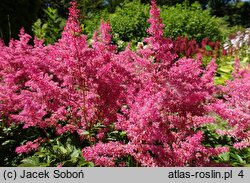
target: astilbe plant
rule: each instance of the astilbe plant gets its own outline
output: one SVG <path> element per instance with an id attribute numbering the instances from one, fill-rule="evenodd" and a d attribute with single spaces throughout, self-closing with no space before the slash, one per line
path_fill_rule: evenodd
<path id="1" fill-rule="evenodd" d="M 77 132 L 82 140 L 87 137 L 83 132 L 91 129 L 94 124 L 100 122 L 106 125 L 116 120 L 116 112 L 125 98 L 124 93 L 125 93 L 124 86 L 120 84 L 126 81 L 127 74 L 124 69 L 112 60 L 115 53 L 116 47 L 111 45 L 110 27 L 107 23 L 102 23 L 100 32 L 100 36 L 97 36 L 91 48 L 87 45 L 86 36 L 81 35 L 81 28 L 78 23 L 78 16 L 79 12 L 76 8 L 76 4 L 74 1 L 70 9 L 69 18 L 62 34 L 62 38 L 53 45 L 43 46 L 41 41 L 35 40 L 34 47 L 28 44 L 31 37 L 21 30 L 19 41 L 11 41 L 8 47 L 1 44 L 0 61 L 0 99 L 1 103 L 0 108 L 1 114 L 7 118 L 6 123 L 19 123 L 24 124 L 24 128 L 28 128 L 34 126 L 46 132 L 46 128 L 55 128 L 58 135 L 68 132 Z"/>
<path id="2" fill-rule="evenodd" d="M 208 148 L 202 145 L 203 133 L 199 129 L 202 125 L 214 122 L 214 118 L 209 116 L 212 101 L 216 107 L 217 103 L 213 96 L 215 92 L 213 81 L 216 66 L 213 59 L 206 69 L 202 67 L 201 59 L 179 59 L 175 53 L 173 40 L 163 37 L 163 26 L 159 10 L 154 0 L 151 5 L 149 22 L 151 26 L 148 30 L 149 37 L 145 39 L 146 46 L 133 53 L 128 46 L 125 51 L 118 52 L 115 45 L 111 44 L 111 30 L 108 23 L 101 22 L 100 31 L 95 33 L 93 37 L 93 41 L 89 46 L 86 36 L 82 35 L 78 20 L 79 12 L 76 8 L 76 2 L 72 3 L 68 19 L 60 40 L 52 45 L 44 46 L 42 42 L 35 39 L 34 46 L 28 44 L 31 38 L 21 30 L 19 42 L 12 40 L 7 47 L 0 43 L 0 114 L 6 118 L 5 122 L 23 124 L 25 128 L 35 127 L 45 131 L 50 128 L 55 129 L 57 136 L 69 132 L 78 134 L 80 139 L 89 141 L 89 145 L 83 147 L 82 152 L 84 158 L 88 161 L 93 161 L 96 166 L 126 166 L 126 159 L 134 160 L 136 166 L 205 166 L 214 165 L 210 160 L 210 158 L 228 150 L 224 147 Z M 15 150 L 19 153 L 23 153 L 38 149 L 39 144 L 47 141 L 49 137 L 40 136 L 34 143 L 29 142 Z M 112 124 L 116 130 L 126 133 L 126 140 L 109 141 L 107 137 Z M 85 135 L 93 129 L 96 124 L 102 124 L 105 128 L 96 132 L 96 136 Z M 230 107 L 233 100 L 222 104 Z M 239 139 L 244 139 L 247 134 L 242 133 Z M 245 110 L 243 104 L 241 110 Z"/>
<path id="3" fill-rule="evenodd" d="M 114 145 L 113 143 L 99 144 L 89 147 L 83 149 L 83 156 L 88 160 L 92 161 L 99 166 L 113 166 L 115 157 L 118 159 L 129 154 L 134 158 L 138 166 L 200 166 L 211 165 L 209 157 L 214 156 L 226 151 L 227 149 L 223 147 L 219 148 L 205 148 L 202 144 L 203 136 L 201 131 L 197 130 L 201 125 L 213 122 L 213 118 L 209 117 L 206 108 L 206 104 L 210 99 L 213 92 L 213 77 L 216 67 L 213 59 L 205 71 L 202 67 L 200 60 L 186 59 L 176 60 L 176 56 L 173 52 L 173 45 L 171 40 L 163 37 L 163 25 L 160 18 L 159 10 L 154 0 L 152 2 L 149 22 L 152 26 L 148 29 L 149 37 L 144 41 L 148 44 L 146 48 L 138 50 L 136 53 L 126 50 L 120 54 L 117 59 L 121 60 L 124 66 L 128 71 L 133 73 L 136 84 L 128 86 L 128 93 L 126 105 L 122 107 L 121 112 L 118 116 L 118 120 L 115 124 L 117 129 L 122 130 L 126 132 L 129 140 L 128 144 L 117 143 Z"/>
<path id="4" fill-rule="evenodd" d="M 244 69 L 240 69 L 240 61 L 236 58 L 235 65 L 233 75 L 234 79 L 231 81 L 227 81 L 226 85 L 220 88 L 220 91 L 223 97 L 222 99 L 216 101 L 212 106 L 212 111 L 213 111 L 220 115 L 223 119 L 227 121 L 229 125 L 228 126 L 229 129 L 223 130 L 217 130 L 219 134 L 226 135 L 235 139 L 234 148 L 239 149 L 250 147 L 250 88 L 250 65 Z"/>

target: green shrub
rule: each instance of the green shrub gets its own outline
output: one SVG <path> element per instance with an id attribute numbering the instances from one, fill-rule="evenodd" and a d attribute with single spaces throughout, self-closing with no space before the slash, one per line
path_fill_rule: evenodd
<path id="1" fill-rule="evenodd" d="M 111 14 L 106 10 L 93 14 L 88 20 L 84 20 L 84 32 L 89 36 L 91 36 L 95 30 L 99 29 L 100 20 L 103 19 L 106 21 L 109 21 L 110 24 L 113 32 L 115 35 L 115 39 L 119 39 L 126 42 L 131 41 L 141 41 L 144 36 L 145 38 L 146 34 L 146 30 L 149 25 L 147 21 L 149 15 L 148 10 L 149 12 L 149 7 L 150 6 L 141 4 L 138 0 L 134 0 L 136 1 L 130 2 L 127 1 L 120 5 L 122 6 L 116 8 L 115 13 Z"/>
<path id="2" fill-rule="evenodd" d="M 222 32 L 228 28 L 226 22 L 221 18 L 217 18 L 210 15 L 208 10 L 202 10 L 202 9 L 199 3 L 195 3 L 190 6 L 183 4 L 182 5 L 178 4 L 175 6 L 163 6 L 161 9 L 161 16 L 165 25 L 164 31 L 165 37 L 177 38 L 178 35 L 183 36 L 187 35 L 189 39 L 193 38 L 199 43 L 203 38 L 208 37 L 211 41 L 215 41 L 222 40 L 222 38 L 226 36 L 227 31 Z M 149 6 L 141 3 L 137 0 L 131 2 L 125 1 L 120 7 L 118 6 L 113 14 L 109 14 L 107 10 L 95 14 L 89 19 L 84 21 L 85 33 L 87 33 L 89 36 L 93 34 L 94 30 L 98 29 L 101 17 L 105 20 L 109 20 L 114 34 L 117 40 L 121 40 L 125 42 L 135 42 L 142 41 L 146 34 L 146 30 L 150 24 L 146 23 L 149 16 L 148 9 L 149 11 Z M 223 26 L 223 30 L 219 27 Z"/>
<path id="3" fill-rule="evenodd" d="M 139 41 L 143 40 L 141 39 L 146 36 L 146 29 L 147 29 L 149 25 L 147 22 L 147 20 L 149 16 L 148 11 L 149 13 L 149 7 L 150 6 L 141 4 L 139 1 L 135 1 L 131 2 L 125 2 L 121 7 L 117 7 L 115 13 L 110 16 L 110 21 L 111 27 L 114 32 L 114 33 L 118 34 L 120 39 L 124 41 L 130 41 L 132 40 Z"/>
<path id="4" fill-rule="evenodd" d="M 211 41 L 217 41 L 228 36 L 231 31 L 228 27 L 224 19 L 211 16 L 208 10 L 202 10 L 202 9 L 199 3 L 195 3 L 190 6 L 185 4 L 168 7 L 164 5 L 161 9 L 161 16 L 165 25 L 164 33 L 166 37 L 176 38 L 178 35 L 183 36 L 187 35 L 190 40 L 192 38 L 199 42 L 204 38 L 208 36 Z M 146 35 L 146 30 L 150 24 L 146 23 L 149 16 L 149 5 L 141 4 L 139 0 L 135 0 L 131 2 L 126 1 L 119 6 L 117 6 L 115 12 L 111 14 L 107 9 L 90 14 L 88 18 L 83 20 L 83 26 L 84 32 L 90 39 L 92 36 L 94 31 L 98 29 L 100 24 L 100 20 L 103 19 L 111 24 L 114 36 L 114 42 L 120 44 L 120 48 L 126 46 L 128 42 L 132 42 L 132 46 L 143 39 Z M 39 39 L 44 39 L 46 44 L 51 43 L 61 37 L 61 32 L 65 23 L 65 20 L 59 16 L 56 9 L 48 8 L 45 12 L 45 20 L 38 19 L 33 26 L 33 31 Z"/>
<path id="5" fill-rule="evenodd" d="M 192 38 L 199 42 L 204 38 L 207 37 L 212 41 L 221 40 L 222 36 L 219 27 L 222 22 L 222 20 L 210 15 L 208 10 L 202 10 L 202 9 L 199 3 L 195 3 L 190 6 L 177 4 L 178 5 L 170 7 L 164 6 L 161 9 L 161 16 L 165 25 L 164 33 L 166 37 L 176 38 L 178 35 L 183 36 L 187 35 L 189 39 Z"/>

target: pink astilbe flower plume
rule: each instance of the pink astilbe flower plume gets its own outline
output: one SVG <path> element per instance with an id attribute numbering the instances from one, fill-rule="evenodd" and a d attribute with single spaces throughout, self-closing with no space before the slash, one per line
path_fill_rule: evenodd
<path id="1" fill-rule="evenodd" d="M 44 140 L 39 137 L 39 138 L 33 141 L 34 142 L 30 141 L 26 142 L 26 144 L 18 147 L 16 149 L 16 153 L 20 154 L 25 153 L 29 153 L 29 152 L 38 150 L 38 149 L 40 145 L 40 142 L 41 144 Z"/>
<path id="2" fill-rule="evenodd" d="M 148 57 L 153 56 L 156 62 L 162 62 L 166 65 L 172 64 L 170 63 L 169 62 L 178 57 L 177 56 L 176 54 L 172 54 L 174 53 L 173 41 L 171 39 L 163 37 L 163 32 L 164 24 L 162 24 L 162 20 L 160 17 L 160 10 L 157 6 L 155 0 L 151 0 L 150 18 L 148 20 L 149 24 L 150 22 L 150 26 L 147 30 L 149 37 L 145 38 L 144 43 L 145 41 L 148 45 L 146 49 L 138 50 L 138 53 L 143 55 L 146 58 L 150 58 Z"/>
<path id="3" fill-rule="evenodd" d="M 79 24 L 79 22 L 78 20 L 80 11 L 77 9 L 77 5 L 76 1 L 73 1 L 69 4 L 71 4 L 71 7 L 69 9 L 69 18 L 68 18 L 62 34 L 62 37 L 66 37 L 70 36 L 69 37 L 73 36 L 73 37 L 78 35 L 79 36 L 81 34 L 82 30 Z"/>
<path id="4" fill-rule="evenodd" d="M 235 148 L 240 149 L 250 147 L 250 91 L 250 66 L 245 69 L 240 69 L 240 63 L 238 59 L 236 59 L 235 64 L 235 68 L 233 73 L 234 79 L 231 81 L 227 81 L 226 85 L 222 87 L 221 91 L 224 99 L 219 100 L 214 104 L 212 105 L 213 109 L 212 110 L 221 116 L 225 120 L 228 122 L 229 126 L 228 130 L 218 130 L 218 133 L 230 136 L 236 139 L 234 146 Z"/>

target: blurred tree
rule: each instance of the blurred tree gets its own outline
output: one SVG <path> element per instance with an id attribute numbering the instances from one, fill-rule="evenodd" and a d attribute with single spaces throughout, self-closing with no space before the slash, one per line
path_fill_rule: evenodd
<path id="1" fill-rule="evenodd" d="M 110 13 L 114 13 L 117 6 L 118 6 L 126 0 L 103 0 L 106 2 L 104 3 Z"/>
<path id="2" fill-rule="evenodd" d="M 207 4 L 209 0 L 157 0 L 157 4 L 160 5 L 173 6 L 177 4 L 181 4 L 185 2 L 190 5 L 194 3 L 195 2 L 199 2 L 201 4 Z M 150 3 L 151 0 L 141 0 L 142 3 Z"/>
<path id="3" fill-rule="evenodd" d="M 31 29 L 32 23 L 36 20 L 38 11 L 40 6 L 41 0 L 1 0 L 0 3 L 0 37 L 6 44 L 9 42 L 10 38 L 17 38 L 21 27 L 24 27 L 27 33 L 31 34 L 32 33 Z"/>
<path id="4" fill-rule="evenodd" d="M 236 25 L 240 25 L 246 27 L 250 27 L 250 1 L 246 2 L 246 1 L 244 2 L 238 2 L 234 4 L 232 4 L 226 8 L 225 14 L 223 15 L 225 20 L 232 26 Z"/>
<path id="5" fill-rule="evenodd" d="M 81 12 L 81 18 L 85 19 L 89 17 L 89 14 L 93 13 L 97 11 L 99 11 L 103 9 L 104 9 L 105 5 L 104 4 L 104 0 L 77 0 L 78 4 L 78 7 Z"/>
<path id="6" fill-rule="evenodd" d="M 208 6 L 212 14 L 217 16 L 222 17 L 225 15 L 227 8 L 228 4 L 233 1 L 231 0 L 209 0 L 208 2 Z"/>
<path id="7" fill-rule="evenodd" d="M 53 8 L 58 10 L 59 17 L 60 16 L 64 18 L 67 18 L 68 14 L 68 7 L 70 6 L 70 2 L 73 0 L 42 0 L 42 3 L 41 8 L 39 13 L 39 17 L 43 19 L 44 18 L 44 12 L 43 10 L 48 8 L 49 7 Z M 90 13 L 91 13 L 104 9 L 106 0 L 77 0 L 79 10 L 81 11 L 81 18 L 86 19 L 84 18 L 88 18 L 89 14 Z"/>
<path id="8" fill-rule="evenodd" d="M 67 10 L 69 6 L 69 3 L 72 1 L 70 0 L 41 0 L 41 7 L 39 13 L 39 18 L 43 19 L 46 18 L 46 13 L 44 13 L 44 9 L 45 10 L 50 7 L 50 8 L 57 9 L 59 15 L 65 18 L 67 17 L 67 12 L 68 12 Z"/>

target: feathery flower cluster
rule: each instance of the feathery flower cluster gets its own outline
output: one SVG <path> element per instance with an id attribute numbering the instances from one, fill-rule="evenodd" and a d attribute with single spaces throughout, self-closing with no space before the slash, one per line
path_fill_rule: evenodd
<path id="1" fill-rule="evenodd" d="M 234 80 L 228 81 L 226 86 L 222 87 L 221 91 L 223 95 L 224 100 L 219 100 L 213 104 L 213 110 L 228 122 L 230 129 L 225 131 L 219 130 L 218 131 L 219 134 L 231 136 L 237 140 L 234 146 L 236 149 L 240 149 L 250 147 L 250 92 L 249 94 L 250 88 L 250 67 L 245 69 L 240 70 L 240 63 L 238 59 L 236 59 L 235 63 L 234 74 Z"/>
<path id="2" fill-rule="evenodd" d="M 25 153 L 29 153 L 29 152 L 38 150 L 38 149 L 40 145 L 41 142 L 42 144 L 43 140 L 43 138 L 42 140 L 39 136 L 39 138 L 33 141 L 34 142 L 30 141 L 26 142 L 26 144 L 18 147 L 16 149 L 16 153 L 20 154 Z"/>

